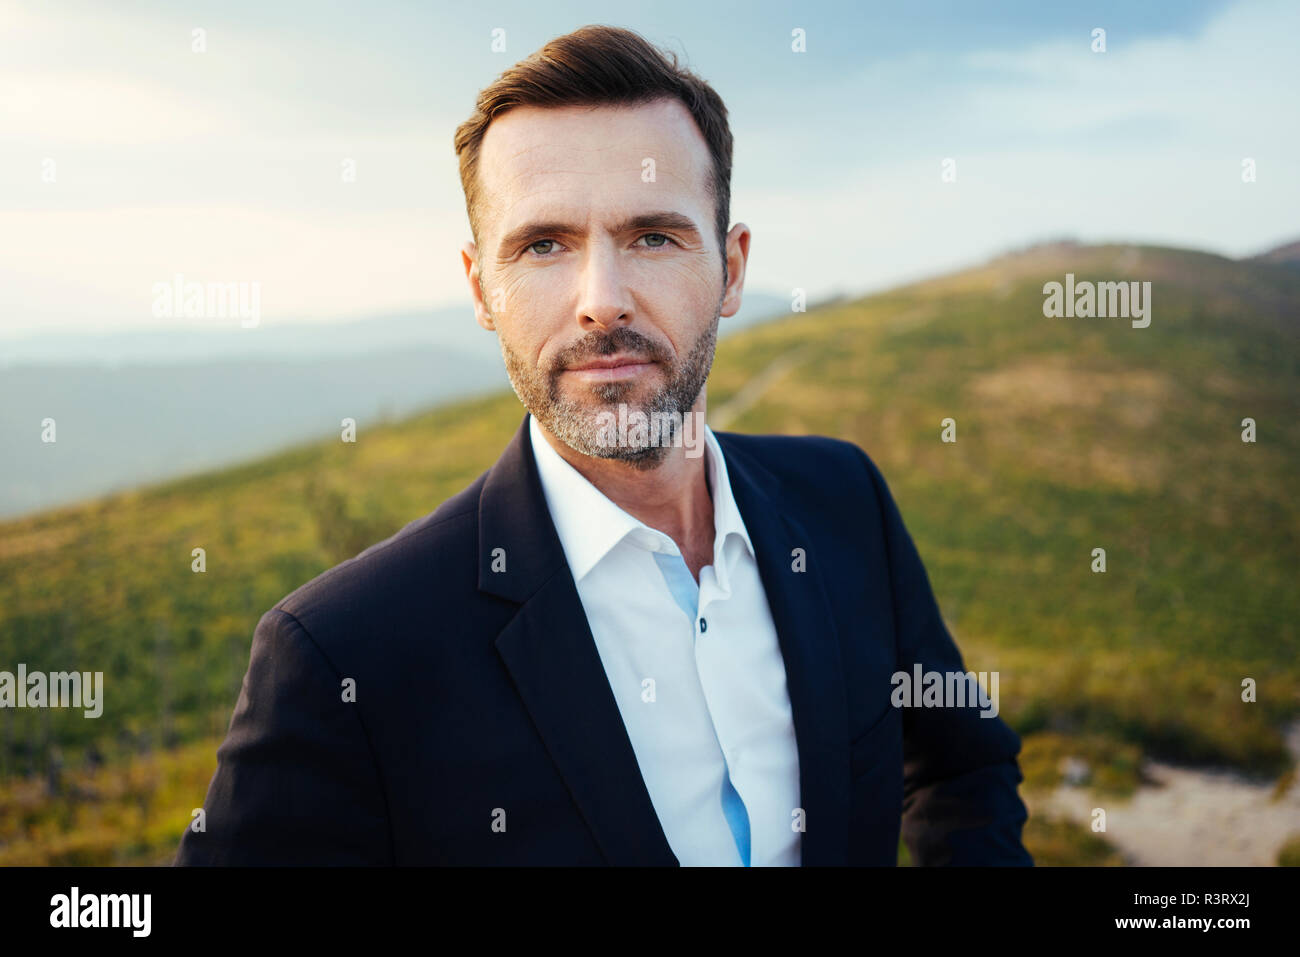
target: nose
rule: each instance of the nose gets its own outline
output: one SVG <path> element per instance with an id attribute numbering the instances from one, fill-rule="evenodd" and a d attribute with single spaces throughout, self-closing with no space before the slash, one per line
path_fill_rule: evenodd
<path id="1" fill-rule="evenodd" d="M 596 330 L 608 331 L 618 326 L 630 324 L 633 317 L 630 294 L 617 248 L 612 240 L 606 239 L 590 244 L 583 262 L 579 279 L 580 289 L 577 306 L 577 321 L 584 332 Z"/>

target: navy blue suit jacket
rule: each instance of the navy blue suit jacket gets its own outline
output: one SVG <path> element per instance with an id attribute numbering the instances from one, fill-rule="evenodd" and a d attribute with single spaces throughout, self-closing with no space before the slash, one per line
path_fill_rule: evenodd
<path id="1" fill-rule="evenodd" d="M 249 666 L 206 799 L 206 829 L 184 832 L 177 864 L 677 865 L 659 822 L 606 677 L 539 482 L 526 418 L 496 465 L 433 512 L 289 594 L 262 617 L 253 638 Z M 890 701 L 895 671 L 963 671 L 962 660 L 940 616 L 925 571 L 881 475 L 859 447 L 830 438 L 718 434 L 736 500 L 754 545 L 784 659 L 799 758 L 804 865 L 893 865 L 901 833 L 917 864 L 1031 864 L 1020 838 L 1026 811 L 1017 793 L 1019 739 L 1000 718 L 982 718 L 974 708 L 895 708 Z M 493 569 L 494 553 L 505 558 L 505 571 Z M 343 700 L 350 678 L 356 700 Z"/>

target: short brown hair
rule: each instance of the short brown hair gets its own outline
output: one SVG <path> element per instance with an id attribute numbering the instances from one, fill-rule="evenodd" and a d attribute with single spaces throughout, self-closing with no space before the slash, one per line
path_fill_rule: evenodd
<path id="1" fill-rule="evenodd" d="M 518 106 L 560 107 L 574 105 L 640 104 L 670 96 L 685 104 L 705 139 L 712 157 L 713 173 L 709 183 L 715 206 L 715 225 L 725 274 L 726 261 L 725 238 L 728 230 L 733 142 L 723 101 L 709 84 L 695 74 L 678 66 L 676 54 L 660 50 L 634 31 L 604 25 L 589 25 L 554 39 L 528 57 L 508 69 L 478 95 L 474 114 L 457 128 L 454 139 L 469 219 L 476 244 L 479 236 L 479 187 L 477 169 L 482 139 L 493 119 Z"/>

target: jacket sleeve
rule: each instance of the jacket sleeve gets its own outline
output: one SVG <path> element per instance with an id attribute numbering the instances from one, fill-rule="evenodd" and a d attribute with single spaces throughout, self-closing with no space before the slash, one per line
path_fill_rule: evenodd
<path id="1" fill-rule="evenodd" d="M 902 838 L 917 865 L 1033 865 L 1033 860 L 1022 843 L 1022 829 L 1028 813 L 1016 790 L 1023 779 L 1016 759 L 1021 740 L 1000 717 L 982 715 L 978 702 L 962 707 L 903 707 L 904 787 Z M 921 672 L 965 672 L 961 656 L 945 625 L 919 555 L 881 473 L 863 452 L 880 507 L 893 601 L 898 670 L 912 674 L 919 663 Z"/>
<path id="2" fill-rule="evenodd" d="M 217 752 L 218 766 L 206 795 L 204 830 L 197 830 L 193 820 L 182 837 L 175 865 L 380 865 L 393 863 L 384 793 L 356 703 L 344 700 L 342 680 L 300 622 L 290 613 L 274 608 L 262 617 L 254 633 L 249 664 L 226 737 Z"/>

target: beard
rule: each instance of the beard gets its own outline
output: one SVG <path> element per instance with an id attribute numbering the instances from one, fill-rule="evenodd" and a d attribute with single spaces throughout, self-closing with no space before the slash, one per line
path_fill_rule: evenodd
<path id="1" fill-rule="evenodd" d="M 618 416 L 619 405 L 625 405 L 628 418 L 638 411 L 646 416 L 645 420 L 678 423 L 690 414 L 710 371 L 715 351 L 720 314 L 719 310 L 679 363 L 656 342 L 624 325 L 608 333 L 592 333 L 560 351 L 544 369 L 531 367 L 512 351 L 499 335 L 505 367 L 515 393 L 532 416 L 553 435 L 580 454 L 603 459 L 623 461 L 640 470 L 656 468 L 672 446 L 672 436 L 647 435 L 644 442 L 609 443 L 607 425 L 602 424 L 602 414 Z M 641 381 L 599 383 L 580 387 L 578 396 L 567 396 L 561 393 L 561 377 L 566 368 L 578 362 L 618 353 L 656 363 L 662 371 L 664 381 L 639 401 L 634 394 L 646 388 Z"/>

